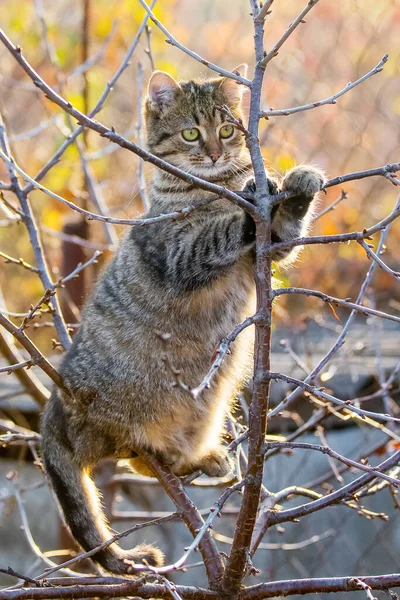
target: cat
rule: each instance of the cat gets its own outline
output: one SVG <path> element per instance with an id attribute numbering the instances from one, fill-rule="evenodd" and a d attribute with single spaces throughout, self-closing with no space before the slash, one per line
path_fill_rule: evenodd
<path id="1" fill-rule="evenodd" d="M 181 372 L 181 378 L 189 386 L 198 386 L 207 372 L 216 346 L 247 315 L 254 313 L 254 254 L 255 224 L 248 214 L 226 199 L 218 198 L 194 211 L 187 218 L 132 227 L 121 241 L 118 251 L 98 282 L 83 312 L 80 328 L 60 367 L 61 375 L 71 395 L 55 389 L 45 408 L 41 425 L 43 463 L 73 535 L 85 550 L 90 550 L 111 537 L 90 472 L 101 458 L 110 457 L 127 459 L 138 473 L 151 474 L 140 457 L 140 449 L 153 453 L 179 476 L 200 468 L 209 476 L 226 476 L 230 469 L 230 463 L 222 443 L 226 410 L 242 382 L 250 375 L 253 334 L 250 328 L 241 335 L 209 388 L 196 399 L 175 383 L 174 375 L 165 360 Z M 144 106 L 148 150 L 187 172 L 232 190 L 254 190 L 251 164 L 244 137 L 219 108 L 226 104 L 235 118 L 242 118 L 242 86 L 226 77 L 177 83 L 168 73 L 157 71 L 151 77 Z M 310 165 L 293 168 L 283 179 L 281 188 L 297 194 L 273 209 L 272 242 L 286 241 L 304 234 L 308 229 L 317 192 L 324 186 L 324 175 Z M 210 197 L 209 193 L 159 169 L 155 169 L 150 189 L 151 208 L 145 217 L 176 211 L 196 201 Z M 144 544 L 126 552 L 115 543 L 93 555 L 93 559 L 106 571 L 121 574 L 131 573 L 133 563 L 163 564 L 163 554 L 158 548 Z M 287 249 L 273 255 L 275 260 L 285 259 L 294 252 Z M 268 179 L 271 192 L 278 191 L 278 182 Z M 168 334 L 169 340 L 167 349 L 161 334 Z"/>

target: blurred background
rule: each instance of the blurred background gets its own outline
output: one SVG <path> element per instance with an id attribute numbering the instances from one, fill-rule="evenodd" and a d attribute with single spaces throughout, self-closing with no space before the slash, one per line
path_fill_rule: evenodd
<path id="1" fill-rule="evenodd" d="M 282 174 L 295 164 L 309 162 L 321 166 L 330 177 L 358 170 L 363 170 L 398 161 L 400 125 L 400 47 L 398 43 L 400 4 L 394 0 L 377 3 L 372 0 L 344 0 L 339 3 L 320 2 L 307 17 L 307 23 L 298 28 L 268 67 L 263 94 L 264 108 L 286 108 L 326 98 L 372 69 L 386 52 L 391 56 L 383 71 L 330 105 L 289 116 L 271 118 L 260 125 L 263 154 L 271 171 Z M 139 2 L 92 0 L 87 26 L 83 25 L 83 0 L 44 2 L 43 9 L 48 29 L 48 42 L 58 66 L 51 64 L 43 37 L 38 2 L 20 0 L 9 2 L 2 1 L 2 26 L 14 42 L 21 45 L 27 58 L 46 81 L 57 89 L 61 82 L 64 95 L 81 110 L 88 111 L 93 108 L 106 84 L 119 66 L 144 14 Z M 248 1 L 230 0 L 228 11 L 224 0 L 164 0 L 157 3 L 155 12 L 178 40 L 203 56 L 230 70 L 243 61 L 253 67 L 252 27 Z M 17 161 L 31 175 L 36 174 L 62 143 L 68 133 L 68 123 L 62 111 L 36 90 L 6 49 L 0 47 L 0 103 Z M 133 218 L 142 212 L 138 181 L 136 156 L 104 140 L 89 130 L 84 139 L 87 158 L 110 214 L 122 218 Z M 316 246 L 305 249 L 295 269 L 289 273 L 291 285 L 316 288 L 340 297 L 353 296 L 369 265 L 364 250 L 357 244 L 341 244 L 323 248 Z M 397 191 L 383 178 L 370 178 L 343 186 L 349 197 L 315 223 L 313 234 L 330 234 L 363 229 L 384 217 L 393 207 Z M 131 63 L 117 83 L 99 116 L 100 120 L 133 140 L 137 140 L 138 101 L 151 72 L 147 36 L 143 35 Z M 53 269 L 61 268 L 59 233 L 65 223 L 76 218 L 69 209 L 36 190 L 31 196 L 35 212 L 40 221 L 47 254 Z M 72 145 L 42 182 L 53 191 L 82 205 L 89 200 L 76 146 Z M 155 67 L 183 79 L 214 74 L 177 49 L 166 44 L 164 35 L 152 26 L 151 41 L 152 57 Z M 24 312 L 30 303 L 41 296 L 40 282 L 34 274 L 24 273 L 18 266 L 6 265 L 0 275 L 6 302 L 17 312 Z M 266 25 L 266 49 L 271 47 L 302 8 L 303 2 L 294 0 L 275 5 Z M 2 251 L 32 260 L 31 249 L 24 228 L 1 226 Z M 390 302 L 398 310 L 399 294 L 392 277 L 381 270 L 377 275 L 375 301 L 382 307 Z M 290 315 L 283 309 L 287 306 L 281 299 L 277 316 L 300 326 L 304 305 L 312 309 L 317 301 L 300 299 L 291 300 Z M 385 259 L 392 267 L 398 254 L 400 224 L 395 224 L 389 237 Z M 100 223 L 89 222 L 85 237 L 101 244 L 109 242 Z M 340 195 L 341 187 L 334 187 L 321 201 L 321 209 Z M 93 66 L 82 74 L 79 67 L 88 58 L 93 60 Z M 138 62 L 144 67 L 143 87 L 138 80 Z M 0 179 L 6 179 L 4 164 L 0 164 Z M 149 178 L 152 166 L 144 165 L 144 174 Z M 119 236 L 123 228 L 115 227 Z"/>
<path id="2" fill-rule="evenodd" d="M 371 70 L 387 52 L 390 58 L 382 71 L 331 105 L 289 116 L 274 117 L 260 123 L 263 156 L 270 171 L 282 175 L 295 164 L 310 163 L 321 166 L 330 178 L 353 171 L 370 169 L 400 160 L 400 3 L 395 0 L 342 0 L 336 3 L 320 1 L 267 68 L 263 97 L 264 108 L 285 108 L 325 99 Z M 119 66 L 145 13 L 136 0 L 13 0 L 0 0 L 0 25 L 42 77 L 82 111 L 89 113 Z M 260 552 L 261 581 L 276 578 L 388 572 L 397 568 L 400 549 L 399 529 L 394 518 L 389 527 L 383 519 L 366 520 L 345 508 L 334 508 L 328 520 L 303 519 L 302 526 L 287 525 L 289 542 L 310 541 L 302 548 L 281 549 L 280 531 L 273 531 L 267 542 L 278 546 Z M 181 43 L 229 71 L 244 61 L 254 68 L 252 26 L 248 0 L 158 0 L 154 13 Z M 6 49 L 0 45 L 0 105 L 16 161 L 32 177 L 42 168 L 69 135 L 71 124 L 62 111 L 36 89 Z M 79 320 L 79 310 L 105 260 L 111 256 L 124 226 L 104 228 L 101 223 L 81 220 L 78 215 L 36 190 L 30 196 L 54 279 L 73 270 L 78 262 L 88 260 L 96 248 L 103 251 L 102 259 L 63 293 L 65 314 L 71 325 Z M 129 66 L 119 79 L 97 119 L 136 142 L 145 135 L 139 128 L 141 99 L 153 66 L 181 79 L 213 76 L 212 72 L 165 42 L 165 36 L 152 25 L 150 33 L 143 35 Z M 80 141 L 105 213 L 120 218 L 135 218 L 143 212 L 137 157 L 88 130 Z M 292 270 L 275 274 L 287 285 L 316 289 L 341 298 L 355 299 L 370 264 L 364 251 L 357 243 L 307 247 Z M 295 374 L 298 367 L 282 350 L 279 341 L 285 336 L 311 367 L 343 327 L 327 306 L 301 296 L 280 299 L 275 312 L 274 358 L 284 372 Z M 352 397 L 367 388 L 377 370 L 377 339 L 386 361 L 383 368 L 392 368 L 398 357 L 398 329 L 363 319 L 355 329 L 340 360 L 324 373 L 337 395 Z M 381 177 L 351 182 L 342 187 L 348 196 L 315 223 L 312 234 L 332 234 L 361 230 L 384 218 L 393 208 L 398 194 L 389 181 Z M 0 259 L 0 305 L 15 321 L 44 295 L 38 276 Z M 77 147 L 72 144 L 42 181 L 46 188 L 96 213 Z M 303 462 L 301 455 L 287 467 L 287 457 L 280 457 L 268 470 L 268 486 L 278 490 L 296 476 L 300 485 L 326 472 L 326 463 Z M 26 230 L 0 208 L 0 251 L 35 264 Z M 56 543 L 56 514 L 50 497 L 32 494 L 29 503 L 35 533 L 47 548 Z M 365 302 L 400 316 L 399 282 L 378 268 Z M 304 0 L 276 1 L 266 23 L 266 50 L 270 49 L 305 4 Z M 23 426 L 37 423 L 37 409 L 28 403 L 10 406 L 11 377 L 0 376 L 0 414 Z M 356 453 L 368 443 L 380 442 L 358 426 L 339 440 L 333 431 L 328 442 Z M 47 355 L 51 351 L 54 331 L 44 313 L 27 332 Z M 4 501 L 0 511 L 6 548 L 10 548 L 20 521 L 13 504 Z M 135 508 L 152 508 L 156 499 L 158 510 L 170 510 L 171 506 L 150 488 L 132 492 Z M 399 271 L 400 225 L 397 221 L 389 234 L 384 260 L 392 268 Z M 164 528 L 161 542 L 172 559 L 182 546 L 175 548 L 174 525 Z M 15 546 L 13 568 L 32 565 L 23 539 Z M 342 188 L 336 186 L 321 198 L 321 210 L 341 195 Z M 177 581 L 204 584 L 203 575 L 176 574 Z M 392 512 L 394 503 L 388 493 L 384 500 L 371 508 Z M 212 504 L 216 491 L 199 491 L 205 507 Z M 24 483 L 35 481 L 36 470 L 26 467 Z M 8 181 L 5 165 L 0 160 L 0 180 Z M 152 166 L 144 164 L 144 177 L 150 178 Z M 2 467 L 3 474 L 16 463 L 5 462 Z M 233 533 L 229 523 L 222 532 L 226 537 Z M 10 494 L 5 477 L 2 494 Z M 26 456 L 6 457 L 14 462 Z M 311 541 L 315 534 L 323 534 L 321 539 Z M 347 312 L 336 310 L 340 318 Z M 43 520 L 43 505 L 48 516 Z"/>

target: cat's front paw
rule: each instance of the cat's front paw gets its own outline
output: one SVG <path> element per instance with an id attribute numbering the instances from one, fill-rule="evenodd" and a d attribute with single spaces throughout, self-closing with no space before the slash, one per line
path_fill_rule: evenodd
<path id="1" fill-rule="evenodd" d="M 273 195 L 277 194 L 279 190 L 279 186 L 277 181 L 271 178 L 267 177 L 268 190 L 269 194 Z M 256 190 L 256 185 L 255 180 L 251 177 L 246 183 L 243 189 L 243 192 L 251 194 L 255 194 Z"/>
<path id="2" fill-rule="evenodd" d="M 209 453 L 201 459 L 199 466 L 203 471 L 207 475 L 211 477 L 223 477 L 227 475 L 231 470 L 231 466 L 230 461 L 226 452 L 224 448 L 219 448 L 209 452 Z"/>
<path id="3" fill-rule="evenodd" d="M 284 178 L 282 187 L 283 191 L 287 191 L 299 196 L 304 196 L 307 198 L 312 199 L 316 193 L 320 191 L 326 183 L 326 179 L 322 171 L 312 166 L 298 166 L 289 171 Z"/>
<path id="4" fill-rule="evenodd" d="M 255 180 L 252 178 L 246 182 L 246 183 L 242 191 L 247 194 L 254 194 L 256 191 L 256 187 Z"/>

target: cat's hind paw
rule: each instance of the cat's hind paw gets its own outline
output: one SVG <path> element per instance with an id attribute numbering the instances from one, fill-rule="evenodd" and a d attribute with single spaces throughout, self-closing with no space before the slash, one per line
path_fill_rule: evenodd
<path id="1" fill-rule="evenodd" d="M 218 448 L 218 449 L 211 451 L 201 459 L 199 466 L 205 474 L 211 477 L 223 477 L 227 475 L 231 470 L 231 466 L 229 458 L 224 448 Z"/>

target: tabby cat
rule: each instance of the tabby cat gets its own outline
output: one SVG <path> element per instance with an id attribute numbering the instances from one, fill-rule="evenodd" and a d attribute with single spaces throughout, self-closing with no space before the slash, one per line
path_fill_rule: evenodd
<path id="1" fill-rule="evenodd" d="M 192 213 L 187 218 L 131 228 L 122 240 L 118 251 L 98 283 L 83 312 L 81 326 L 62 363 L 61 373 L 70 395 L 55 389 L 44 411 L 41 428 L 43 462 L 73 535 L 85 550 L 92 549 L 111 537 L 90 472 L 99 460 L 105 457 L 127 458 L 138 473 L 150 474 L 140 458 L 141 449 L 153 453 L 179 476 L 200 468 L 208 476 L 224 476 L 230 471 L 230 464 L 221 440 L 227 408 L 240 384 L 250 374 L 252 334 L 250 329 L 241 335 L 211 386 L 196 399 L 176 384 L 173 374 L 165 360 L 165 349 L 160 334 L 169 334 L 168 363 L 181 371 L 181 378 L 189 386 L 198 386 L 208 370 L 214 349 L 244 316 L 254 313 L 254 283 L 253 276 L 255 224 L 248 214 L 225 199 L 218 198 Z M 144 108 L 148 149 L 154 154 L 190 173 L 233 190 L 253 188 L 251 164 L 243 135 L 226 117 L 219 107 L 226 104 L 236 118 L 242 118 L 242 87 L 229 77 L 179 83 L 166 73 L 157 71 L 151 76 Z M 281 188 L 297 194 L 274 209 L 272 229 L 272 242 L 286 241 L 305 233 L 311 219 L 313 200 L 325 182 L 322 173 L 314 167 L 302 166 L 291 170 L 283 180 Z M 151 207 L 146 217 L 178 210 L 211 195 L 157 168 L 150 186 Z M 106 571 L 121 574 L 131 573 L 132 563 L 163 564 L 163 553 L 151 545 L 141 545 L 128 552 L 114 544 L 92 556 Z M 290 253 L 282 250 L 273 258 L 280 261 Z M 277 183 L 269 179 L 270 190 L 277 191 Z"/>

